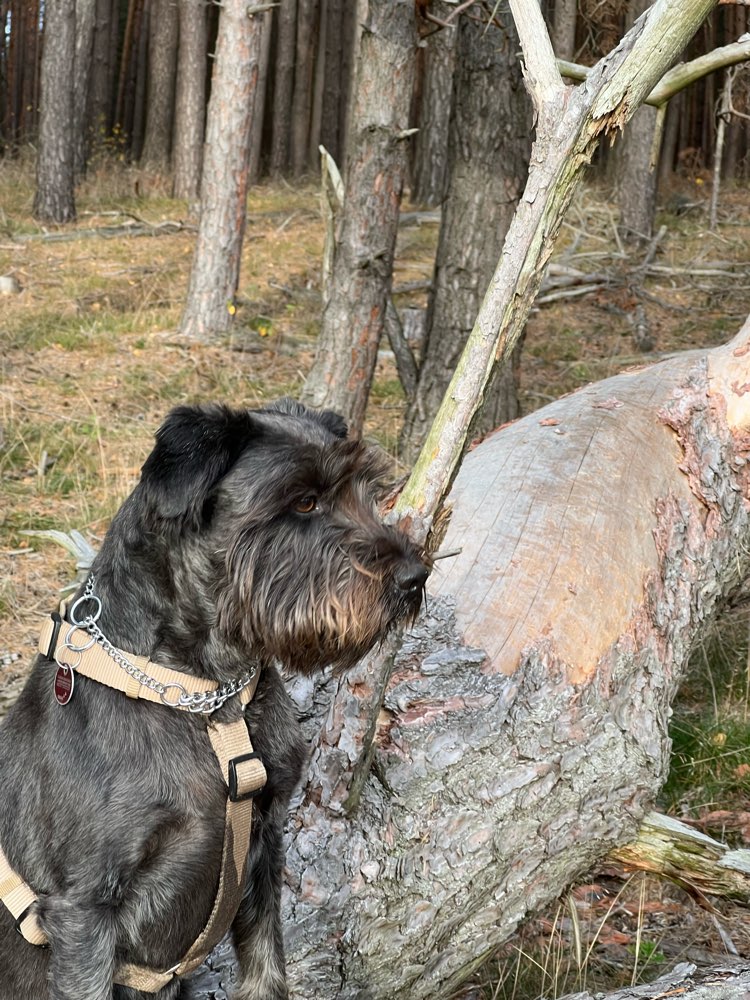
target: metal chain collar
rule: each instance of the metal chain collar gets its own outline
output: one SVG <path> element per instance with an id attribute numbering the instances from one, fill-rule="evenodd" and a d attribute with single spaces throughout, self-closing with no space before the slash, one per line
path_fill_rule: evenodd
<path id="1" fill-rule="evenodd" d="M 146 687 L 158 694 L 161 701 L 167 707 L 184 709 L 197 714 L 211 714 L 221 707 L 228 699 L 239 693 L 253 681 L 257 671 L 255 666 L 236 680 L 231 680 L 208 692 L 190 692 L 182 684 L 175 682 L 164 684 L 142 670 L 128 659 L 126 655 L 108 640 L 97 624 L 102 608 L 101 599 L 94 594 L 95 578 L 90 574 L 83 595 L 73 603 L 68 612 L 72 625 L 64 641 L 58 648 L 58 655 L 64 648 L 80 655 L 95 643 L 99 644 L 118 666 L 141 685 Z M 85 630 L 91 637 L 91 641 L 82 646 L 75 645 L 71 640 L 76 627 Z M 77 618 L 80 605 L 92 601 L 95 605 L 94 612 L 81 619 Z"/>

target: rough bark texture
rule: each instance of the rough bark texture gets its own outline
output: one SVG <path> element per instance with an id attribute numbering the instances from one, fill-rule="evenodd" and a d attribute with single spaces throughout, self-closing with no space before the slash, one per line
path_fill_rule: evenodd
<path id="1" fill-rule="evenodd" d="M 324 7 L 326 19 L 325 26 L 325 64 L 320 141 L 332 157 L 336 163 L 340 162 L 342 150 L 340 128 L 340 107 L 344 94 L 342 87 L 342 48 L 344 9 L 345 0 L 326 0 Z"/>
<path id="2" fill-rule="evenodd" d="M 41 74 L 41 108 L 37 165 L 37 187 L 34 204 L 34 216 L 41 221 L 63 223 L 74 220 L 76 216 L 74 193 L 74 113 L 75 17 L 75 0 L 46 0 Z"/>
<path id="3" fill-rule="evenodd" d="M 273 174 L 285 173 L 289 165 L 291 144 L 292 98 L 294 83 L 294 67 L 296 40 L 296 24 L 297 0 L 283 0 L 278 11 L 278 38 L 276 56 L 273 107 L 273 120 L 271 162 L 271 170 Z"/>
<path id="4" fill-rule="evenodd" d="M 498 10 L 496 17 L 503 29 L 463 17 L 458 28 L 453 100 L 448 147 L 448 191 L 443 210 L 438 249 L 427 318 L 427 337 L 417 391 L 407 410 L 400 449 L 407 462 L 416 457 L 439 406 L 474 323 L 528 174 L 531 124 L 531 104 L 522 79 L 517 37 L 509 11 Z M 494 427 L 519 415 L 512 366 L 503 366 L 488 394 L 481 423 L 484 430 Z"/>
<path id="5" fill-rule="evenodd" d="M 179 27 L 178 0 L 151 0 L 151 11 L 149 25 L 149 64 L 147 113 L 145 139 L 141 159 L 151 167 L 161 170 L 168 170 L 172 145 L 172 134 Z"/>
<path id="6" fill-rule="evenodd" d="M 348 816 L 350 782 L 368 742 L 367 705 L 379 672 L 366 662 L 338 680 L 298 681 L 292 690 L 313 732 L 326 720 L 312 757 L 310 777 L 290 825 L 284 906 L 292 997 L 434 1000 L 448 997 L 494 946 L 508 937 L 527 914 L 546 904 L 615 845 L 630 840 L 669 768 L 669 708 L 695 638 L 720 604 L 737 589 L 750 571 L 750 394 L 750 323 L 728 347 L 680 356 L 638 373 L 617 376 L 558 401 L 491 436 L 466 457 L 450 496 L 453 512 L 444 547 L 461 553 L 438 564 L 429 587 L 428 611 L 400 646 L 375 733 L 374 767 L 362 785 L 358 811 Z"/>
<path id="7" fill-rule="evenodd" d="M 319 5 L 318 0 L 297 0 L 297 27 L 294 84 L 292 103 L 292 169 L 295 176 L 300 176 L 306 172 L 309 166 L 309 138 L 313 95 L 316 25 Z"/>
<path id="8" fill-rule="evenodd" d="M 264 126 L 264 114 L 266 94 L 269 78 L 269 68 L 271 51 L 273 10 L 267 10 L 263 16 L 262 42 L 259 60 L 258 77 L 253 99 L 253 104 L 249 145 L 248 178 L 249 185 L 258 182 L 261 172 L 261 154 Z"/>
<path id="9" fill-rule="evenodd" d="M 430 24 L 431 32 L 426 41 L 423 76 L 418 117 L 419 130 L 415 137 L 412 176 L 412 201 L 430 207 L 440 205 L 444 199 L 446 190 L 448 155 L 448 137 L 455 56 L 456 27 L 434 31 L 435 24 Z M 444 21 L 454 8 L 446 3 L 431 4 L 431 11 Z"/>
<path id="10" fill-rule="evenodd" d="M 75 73 L 74 82 L 74 175 L 79 178 L 85 171 L 90 141 L 87 118 L 87 100 L 91 75 L 94 35 L 96 23 L 97 0 L 76 0 L 75 10 L 76 26 Z"/>
<path id="11" fill-rule="evenodd" d="M 408 151 L 404 139 L 413 82 L 415 43 L 414 5 L 408 0 L 371 0 L 362 32 L 347 153 L 345 198 L 334 259 L 330 297 L 326 307 L 314 365 L 305 385 L 303 398 L 314 405 L 334 408 L 346 416 L 356 434 L 361 430 L 389 296 L 399 211 Z"/>
<path id="12" fill-rule="evenodd" d="M 224 0 L 220 16 L 210 100 L 208 108 L 205 153 L 201 191 L 201 213 L 196 248 L 193 259 L 186 304 L 181 323 L 181 333 L 201 339 L 208 339 L 228 329 L 234 314 L 234 299 L 239 278 L 240 258 L 245 225 L 248 166 L 248 151 L 254 91 L 257 80 L 264 22 L 262 14 L 248 16 L 246 3 L 241 0 Z"/>
<path id="13" fill-rule="evenodd" d="M 656 201 L 656 170 L 651 164 L 657 117 L 656 108 L 642 106 L 625 127 L 618 155 L 617 184 L 617 196 L 620 212 L 620 229 L 626 239 L 633 242 L 646 241 L 651 238 Z M 626 27 L 630 28 L 638 16 L 648 9 L 653 0 L 629 0 Z"/>
<path id="14" fill-rule="evenodd" d="M 179 42 L 175 102 L 173 163 L 173 197 L 194 201 L 199 195 L 205 118 L 206 61 L 207 27 L 205 0 L 179 0 Z"/>
<path id="15" fill-rule="evenodd" d="M 90 85 L 88 96 L 88 129 L 94 146 L 102 142 L 110 127 L 114 100 L 115 55 L 111 41 L 113 17 L 112 0 L 96 0 L 96 12 Z"/>
<path id="16" fill-rule="evenodd" d="M 750 992 L 750 963 L 728 959 L 720 967 L 710 970 L 700 969 L 689 963 L 682 963 L 652 983 L 631 987 L 605 994 L 599 993 L 593 994 L 587 991 L 568 995 L 560 1000 L 665 1000 L 673 997 L 682 1000 L 746 1000 Z"/>

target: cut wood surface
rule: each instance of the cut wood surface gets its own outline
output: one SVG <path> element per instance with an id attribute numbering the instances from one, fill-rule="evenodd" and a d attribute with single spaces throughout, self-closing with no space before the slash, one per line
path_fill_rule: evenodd
<path id="1" fill-rule="evenodd" d="M 291 687 L 315 740 L 310 776 L 290 824 L 284 906 L 292 997 L 446 999 L 496 945 L 615 847 L 632 840 L 668 770 L 670 706 L 693 643 L 722 602 L 735 592 L 750 570 L 747 463 L 750 421 L 750 323 L 730 345 L 694 352 L 583 389 L 493 434 L 466 457 L 449 498 L 454 511 L 442 549 L 462 551 L 439 563 L 429 585 L 428 610 L 401 645 L 375 732 L 374 762 L 353 814 L 346 813 L 351 781 L 371 737 L 366 707 L 375 699 L 381 671 L 370 661 L 338 679 L 298 681 Z"/>

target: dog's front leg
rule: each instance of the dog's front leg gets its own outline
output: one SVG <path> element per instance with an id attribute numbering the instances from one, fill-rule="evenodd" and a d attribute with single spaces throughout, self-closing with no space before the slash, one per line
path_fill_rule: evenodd
<path id="1" fill-rule="evenodd" d="M 106 905 L 88 902 L 84 905 L 65 897 L 49 897 L 44 901 L 42 922 L 50 944 L 49 983 L 49 1000 L 112 1000 L 116 934 L 114 911 Z"/>
<path id="2" fill-rule="evenodd" d="M 287 800 L 282 802 L 277 799 L 260 822 L 255 824 L 249 857 L 248 874 L 243 900 L 232 927 L 239 959 L 241 978 L 240 984 L 231 1000 L 287 1000 L 288 994 L 286 979 L 280 913 L 282 858 L 282 832 Z"/>

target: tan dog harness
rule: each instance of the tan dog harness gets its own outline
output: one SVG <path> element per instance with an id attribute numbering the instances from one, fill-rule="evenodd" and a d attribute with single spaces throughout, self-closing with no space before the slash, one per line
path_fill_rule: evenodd
<path id="1" fill-rule="evenodd" d="M 206 926 L 181 961 L 168 970 L 158 971 L 131 964 L 121 964 L 115 972 L 114 983 L 155 994 L 175 978 L 195 970 L 223 937 L 235 917 L 242 898 L 251 831 L 253 799 L 266 784 L 266 771 L 258 754 L 253 751 L 245 719 L 222 724 L 207 721 L 207 731 L 227 787 L 224 841 L 217 894 Z M 122 692 L 129 697 L 147 700 L 185 711 L 201 711 L 194 706 L 220 689 L 216 682 L 191 676 L 123 651 L 103 648 L 88 632 L 70 625 L 54 614 L 45 624 L 40 635 L 39 652 L 59 664 L 55 682 L 55 696 L 64 705 L 58 694 L 58 681 L 62 675 L 69 687 L 67 697 L 72 696 L 73 674 L 78 673 Z M 36 915 L 37 895 L 12 868 L 0 847 L 0 900 L 13 915 L 17 929 L 30 944 L 45 946 L 48 942 Z M 259 677 L 257 672 L 236 695 L 243 707 L 253 698 Z M 61 658 L 71 649 L 78 659 L 74 662 Z M 129 672 L 120 665 L 120 660 L 135 669 Z"/>

